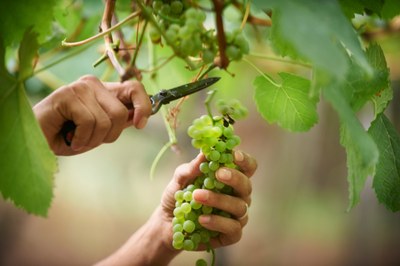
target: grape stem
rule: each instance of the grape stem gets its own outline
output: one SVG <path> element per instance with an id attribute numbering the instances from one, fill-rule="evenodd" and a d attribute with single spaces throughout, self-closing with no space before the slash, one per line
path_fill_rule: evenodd
<path id="1" fill-rule="evenodd" d="M 276 83 L 274 80 L 267 75 L 260 69 L 254 64 L 250 61 L 245 58 L 242 59 L 242 60 L 247 63 L 251 66 L 258 72 L 267 80 L 272 84 L 277 87 L 281 87 L 281 85 Z"/>
<path id="2" fill-rule="evenodd" d="M 106 48 L 105 54 L 109 59 L 115 69 L 121 78 L 124 76 L 125 72 L 124 68 L 121 65 L 116 57 L 115 49 L 114 48 L 113 39 L 110 31 L 108 34 L 104 35 L 104 39 Z M 114 12 L 116 0 L 107 0 L 106 3 L 101 23 L 101 30 L 102 32 L 107 31 L 110 27 L 111 29 L 111 23 Z"/>
<path id="3" fill-rule="evenodd" d="M 154 180 L 154 178 L 155 170 L 160 160 L 163 155 L 167 150 L 169 148 L 173 146 L 171 145 L 177 144 L 170 141 L 166 143 L 165 143 L 163 147 L 160 150 L 153 161 L 150 170 L 150 180 Z"/>
<path id="4" fill-rule="evenodd" d="M 251 0 L 249 0 L 245 11 L 245 14 L 243 22 L 246 23 L 248 23 L 254 25 L 269 27 L 273 25 L 272 24 L 271 20 L 264 19 L 253 16 L 250 12 L 250 5 Z M 244 9 L 243 8 L 243 4 L 238 2 L 238 1 L 233 0 L 232 3 L 234 6 L 240 10 Z M 244 25 L 242 23 L 241 27 L 242 29 Z"/>
<path id="5" fill-rule="evenodd" d="M 208 115 L 209 115 L 213 122 L 214 122 L 211 108 L 210 104 L 214 96 L 215 96 L 216 90 L 210 90 L 208 93 L 208 95 L 204 103 L 206 107 Z"/>
<path id="6" fill-rule="evenodd" d="M 79 46 L 89 43 L 102 37 L 106 35 L 119 28 L 134 18 L 141 14 L 141 12 L 140 10 L 131 14 L 127 17 L 118 23 L 104 31 L 101 32 L 91 37 L 81 41 L 76 42 L 72 42 L 62 41 L 62 46 L 70 47 Z"/>
<path id="7" fill-rule="evenodd" d="M 304 63 L 297 61 L 286 59 L 269 56 L 263 54 L 253 53 L 249 53 L 248 56 L 260 58 L 273 61 L 285 63 L 292 64 L 300 66 L 307 68 L 312 68 L 312 66 L 310 64 Z"/>
<path id="8" fill-rule="evenodd" d="M 222 0 L 213 0 L 213 2 L 215 13 L 216 23 L 219 52 L 219 59 L 218 66 L 222 69 L 226 69 L 228 66 L 230 61 L 229 60 L 225 52 L 227 44 L 226 41 L 224 29 L 222 13 L 223 13 L 224 5 L 224 1 Z"/>

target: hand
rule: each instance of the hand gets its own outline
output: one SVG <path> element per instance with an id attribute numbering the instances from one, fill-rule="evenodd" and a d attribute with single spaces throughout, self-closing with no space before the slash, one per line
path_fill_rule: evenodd
<path id="1" fill-rule="evenodd" d="M 146 125 L 148 117 L 151 115 L 151 104 L 148 96 L 142 84 L 136 81 L 129 81 L 122 83 L 104 83 L 93 76 L 84 76 L 75 82 L 60 88 L 55 91 L 43 100 L 34 106 L 33 110 L 48 142 L 54 153 L 58 155 L 73 155 L 85 152 L 98 146 L 103 143 L 109 143 L 115 141 L 120 135 L 123 129 L 133 124 L 136 128 L 141 129 Z M 70 148 L 66 145 L 60 131 L 64 123 L 69 120 L 73 121 L 76 126 L 75 132 Z M 127 106 L 133 106 L 133 109 L 128 110 Z"/>
<path id="2" fill-rule="evenodd" d="M 228 218 L 217 215 L 201 215 L 198 220 L 202 226 L 210 230 L 220 232 L 218 237 L 210 240 L 211 246 L 215 248 L 232 244 L 238 242 L 241 237 L 243 227 L 247 224 L 248 220 L 247 212 L 251 202 L 251 195 L 252 187 L 250 177 L 253 175 L 257 167 L 255 159 L 240 151 L 234 151 L 235 164 L 242 170 L 238 170 L 227 168 L 220 168 L 216 173 L 216 178 L 223 183 L 232 187 L 234 191 L 234 196 L 218 193 L 205 189 L 198 189 L 194 191 L 193 196 L 196 201 L 205 205 L 217 208 L 231 214 L 234 218 Z M 182 189 L 194 181 L 195 178 L 201 174 L 199 168 L 200 163 L 205 159 L 201 154 L 191 162 L 178 167 L 172 180 L 167 187 L 164 193 L 161 204 L 164 213 L 163 216 L 165 226 L 169 231 L 167 243 L 171 247 L 172 239 L 172 225 L 173 211 L 175 207 L 175 202 L 174 195 L 177 190 Z M 206 247 L 200 245 L 199 249 L 205 249 Z"/>
<path id="3" fill-rule="evenodd" d="M 185 187 L 192 182 L 200 174 L 199 167 L 200 163 L 205 160 L 203 155 L 201 154 L 189 163 L 179 166 L 176 170 L 173 178 L 167 186 L 163 194 L 160 206 L 154 212 L 147 222 L 137 231 L 132 236 L 121 248 L 111 255 L 97 264 L 97 266 L 120 265 L 167 265 L 181 251 L 175 250 L 172 246 L 172 228 L 173 210 L 175 207 L 175 202 L 174 195 L 176 191 Z M 196 200 L 206 205 L 218 208 L 230 213 L 235 217 L 245 217 L 241 218 L 227 218 L 216 215 L 203 215 L 199 217 L 199 222 L 206 228 L 220 232 L 218 237 L 210 240 L 211 245 L 215 248 L 232 244 L 240 240 L 243 228 L 248 221 L 246 204 L 250 205 L 251 201 L 251 191 L 252 189 L 250 177 L 256 172 L 257 164 L 255 159 L 243 152 L 237 151 L 234 153 L 235 163 L 241 170 L 222 168 L 217 171 L 216 177 L 222 182 L 231 186 L 234 190 L 234 196 L 223 195 L 207 190 L 199 189 L 195 191 L 193 195 Z M 199 246 L 199 250 L 206 247 Z"/>

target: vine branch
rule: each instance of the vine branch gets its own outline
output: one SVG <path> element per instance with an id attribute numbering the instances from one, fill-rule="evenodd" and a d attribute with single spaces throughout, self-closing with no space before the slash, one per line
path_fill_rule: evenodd
<path id="1" fill-rule="evenodd" d="M 114 49 L 113 40 L 111 33 L 110 31 L 108 34 L 104 35 L 104 42 L 105 40 L 106 49 L 105 53 L 109 59 L 111 63 L 121 78 L 124 76 L 125 72 L 124 68 L 121 65 L 116 57 L 116 54 Z M 114 12 L 116 0 L 107 0 L 106 3 L 100 27 L 102 32 L 107 31 L 111 28 L 111 23 Z"/>
<path id="2" fill-rule="evenodd" d="M 120 22 L 109 28 L 105 31 L 101 31 L 101 32 L 91 37 L 81 41 L 76 42 L 72 42 L 62 41 L 62 46 L 71 47 L 83 45 L 91 42 L 92 41 L 96 40 L 106 35 L 119 28 L 134 18 L 141 14 L 141 11 L 139 10 L 135 12 L 129 15 L 129 16 L 122 20 Z"/>
<path id="3" fill-rule="evenodd" d="M 222 0 L 213 0 L 213 2 L 215 13 L 216 20 L 217 36 L 219 47 L 219 59 L 215 64 L 221 68 L 221 69 L 225 69 L 227 68 L 229 64 L 229 60 L 225 52 L 226 48 L 226 41 L 224 29 L 222 13 L 223 13 L 224 5 L 224 1 Z"/>

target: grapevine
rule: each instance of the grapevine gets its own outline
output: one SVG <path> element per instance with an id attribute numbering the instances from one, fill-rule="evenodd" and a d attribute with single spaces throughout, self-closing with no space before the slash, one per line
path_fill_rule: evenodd
<path id="1" fill-rule="evenodd" d="M 200 203 L 195 201 L 192 196 L 193 192 L 198 189 L 205 189 L 224 194 L 232 195 L 232 187 L 226 185 L 215 178 L 216 171 L 221 167 L 237 168 L 233 161 L 233 156 L 232 152 L 235 147 L 240 144 L 240 137 L 234 133 L 233 126 L 234 121 L 245 117 L 247 113 L 247 109 L 241 105 L 240 101 L 234 100 L 228 102 L 224 100 L 219 100 L 216 105 L 220 115 L 216 116 L 212 116 L 209 104 L 213 94 L 210 95 L 206 102 L 209 113 L 194 120 L 192 125 L 188 129 L 188 134 L 192 139 L 192 146 L 200 150 L 205 156 L 206 160 L 200 164 L 199 169 L 201 173 L 194 181 L 194 182 L 181 190 L 176 191 L 174 196 L 176 201 L 173 213 L 174 217 L 172 221 L 173 238 L 172 245 L 175 249 L 183 249 L 189 251 L 197 249 L 200 244 L 205 244 L 212 253 L 214 262 L 214 253 L 209 243 L 210 238 L 217 237 L 219 233 L 202 227 L 198 220 L 199 216 L 205 214 L 212 214 L 219 215 L 230 218 L 232 216 L 228 213 L 220 210 Z M 196 265 L 202 265 L 203 261 L 198 261 Z"/>

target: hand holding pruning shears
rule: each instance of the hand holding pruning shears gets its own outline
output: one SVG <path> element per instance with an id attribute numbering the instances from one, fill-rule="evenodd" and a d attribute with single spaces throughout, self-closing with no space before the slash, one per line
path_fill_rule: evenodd
<path id="1" fill-rule="evenodd" d="M 96 147 L 103 143 L 109 143 L 115 141 L 126 127 L 133 125 L 140 130 L 146 125 L 149 116 L 156 113 L 162 105 L 203 89 L 215 83 L 220 78 L 210 78 L 183 85 L 169 90 L 162 90 L 157 94 L 149 96 L 140 82 L 134 81 L 129 81 L 122 83 L 112 83 L 102 82 L 93 76 L 85 76 L 75 82 L 62 87 L 34 106 L 33 110 L 52 150 L 58 155 L 71 155 L 83 153 Z"/>

